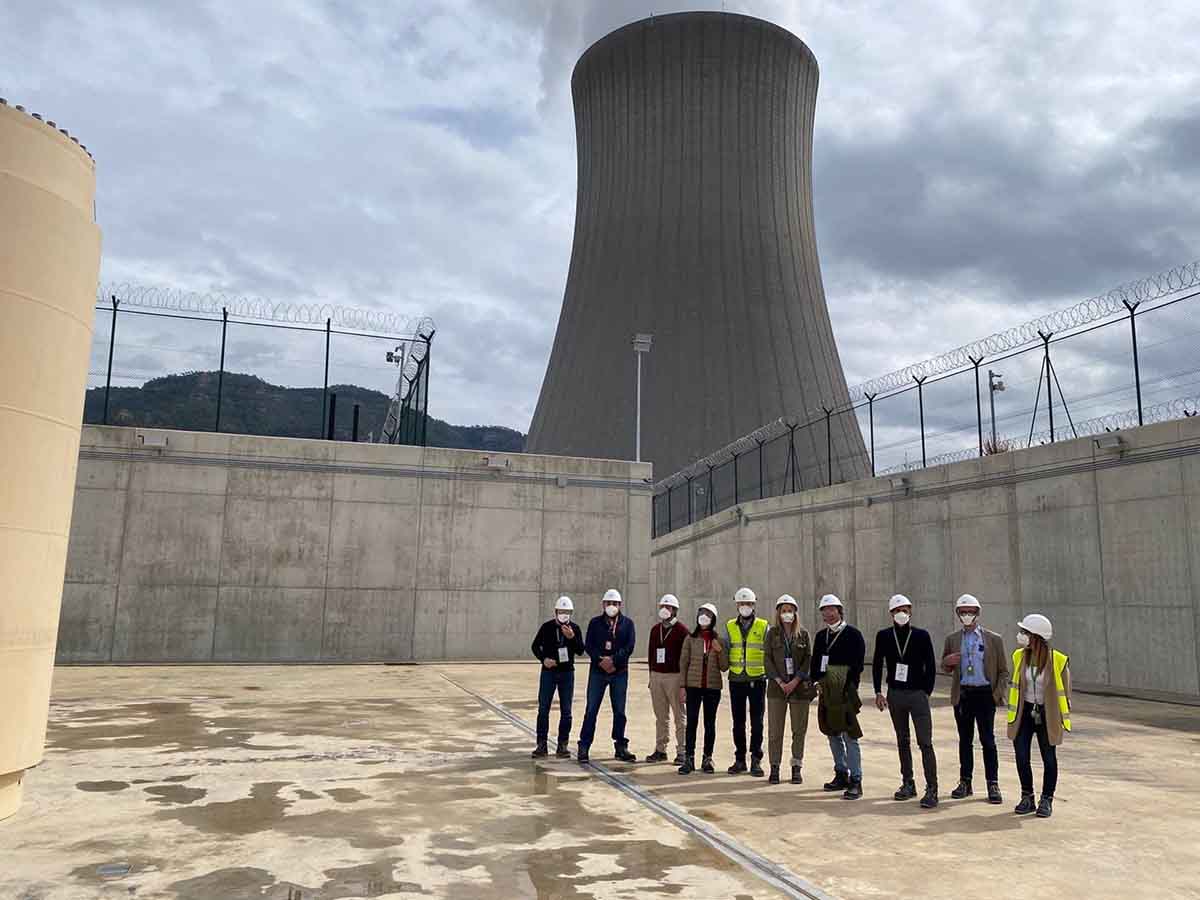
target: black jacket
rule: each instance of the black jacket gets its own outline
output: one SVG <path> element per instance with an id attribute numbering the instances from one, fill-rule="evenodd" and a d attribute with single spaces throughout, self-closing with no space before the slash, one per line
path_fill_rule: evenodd
<path id="1" fill-rule="evenodd" d="M 928 695 L 933 693 L 937 666 L 931 637 L 926 630 L 907 625 L 886 628 L 879 631 L 876 638 L 873 659 L 873 680 L 876 695 L 881 693 L 883 666 L 888 666 L 887 684 L 890 689 L 920 689 Z M 907 681 L 897 683 L 894 677 L 897 663 L 904 663 L 909 666 Z M 897 645 L 905 650 L 902 660 Z"/>
<path id="2" fill-rule="evenodd" d="M 826 626 L 818 631 L 814 640 L 810 675 L 813 681 L 819 681 L 823 676 L 821 669 L 822 658 L 828 653 L 830 665 L 846 665 L 849 669 L 847 682 L 857 690 L 861 674 L 865 664 L 865 640 L 861 632 L 853 626 L 846 624 L 840 632 L 832 637 L 831 643 L 829 630 Z"/>
<path id="3" fill-rule="evenodd" d="M 574 656 L 581 655 L 584 651 L 582 626 L 574 622 L 569 623 L 574 631 L 574 637 L 568 641 L 562 633 L 560 626 L 555 618 L 542 624 L 531 645 L 531 650 L 534 656 L 540 662 L 546 659 L 554 659 L 559 669 L 574 669 Z M 560 662 L 558 648 L 564 646 L 568 649 L 568 662 Z"/>

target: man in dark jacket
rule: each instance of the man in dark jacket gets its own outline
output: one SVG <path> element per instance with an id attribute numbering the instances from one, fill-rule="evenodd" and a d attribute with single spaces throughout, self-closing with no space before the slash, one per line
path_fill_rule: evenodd
<path id="1" fill-rule="evenodd" d="M 828 593 L 819 601 L 819 611 L 825 626 L 815 636 L 810 677 L 819 686 L 818 725 L 828 738 L 835 767 L 835 778 L 822 786 L 827 791 L 843 790 L 843 799 L 854 800 L 862 798 L 862 775 L 859 739 L 863 734 L 857 718 L 861 705 L 858 692 L 859 682 L 865 662 L 865 641 L 860 631 L 845 621 L 843 605 L 837 596 Z"/>
<path id="2" fill-rule="evenodd" d="M 587 691 L 587 706 L 579 740 L 577 758 L 580 764 L 589 762 L 589 749 L 594 737 L 597 716 L 606 690 L 609 694 L 613 712 L 612 736 L 615 747 L 615 757 L 622 762 L 636 762 L 636 756 L 628 751 L 628 741 L 625 735 L 626 718 L 625 710 L 628 681 L 628 664 L 635 646 L 635 628 L 632 619 L 621 615 L 622 599 L 618 591 L 610 588 L 603 597 L 603 614 L 595 617 L 590 621 L 585 638 L 585 649 L 591 659 Z"/>
<path id="3" fill-rule="evenodd" d="M 921 751 L 926 788 L 920 806 L 927 809 L 937 807 L 937 762 L 932 740 L 932 719 L 929 698 L 934 688 L 937 664 L 931 637 L 927 631 L 911 626 L 912 603 L 905 595 L 897 594 L 890 597 L 888 609 L 894 625 L 877 632 L 873 659 L 873 677 L 876 707 L 881 711 L 889 708 L 897 740 L 902 783 L 894 795 L 894 800 L 903 801 L 916 796 L 910 733 L 910 717 Z M 884 666 L 887 670 L 887 697 L 881 691 Z"/>
<path id="4" fill-rule="evenodd" d="M 574 604 L 569 596 L 560 596 L 555 604 L 556 618 L 542 624 L 532 643 L 531 650 L 542 666 L 540 678 L 536 730 L 536 746 L 531 755 L 535 758 L 547 756 L 550 706 L 556 691 L 559 697 L 560 713 L 556 754 L 557 758 L 570 758 L 568 745 L 572 722 L 572 708 L 574 681 L 574 658 L 584 652 L 584 644 L 580 628 L 570 622 Z"/>

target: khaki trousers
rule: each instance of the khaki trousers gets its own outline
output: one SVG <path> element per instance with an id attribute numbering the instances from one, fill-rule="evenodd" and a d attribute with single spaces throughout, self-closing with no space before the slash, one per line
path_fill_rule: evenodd
<path id="1" fill-rule="evenodd" d="M 665 753 L 669 742 L 669 716 L 673 715 L 675 724 L 676 753 L 684 753 L 686 724 L 680 699 L 681 673 L 662 673 L 651 671 L 649 685 L 656 724 L 656 734 L 655 751 Z"/>
<path id="2" fill-rule="evenodd" d="M 791 747 L 791 764 L 799 766 L 803 763 L 805 740 L 810 714 L 810 699 L 789 698 L 768 694 L 767 700 L 768 718 L 768 746 L 769 764 L 781 766 L 785 721 L 790 716 L 792 736 Z"/>

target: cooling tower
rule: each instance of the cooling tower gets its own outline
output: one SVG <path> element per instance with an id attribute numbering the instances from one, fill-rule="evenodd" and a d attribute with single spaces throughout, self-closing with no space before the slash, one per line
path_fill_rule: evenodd
<path id="1" fill-rule="evenodd" d="M 779 26 L 744 16 L 720 13 L 684 13 L 642 20 L 612 32 L 583 53 L 572 76 L 578 159 L 578 186 L 573 251 L 555 342 L 527 443 L 530 452 L 633 459 L 635 438 L 635 361 L 630 339 L 636 333 L 653 333 L 654 346 L 643 361 L 642 457 L 653 462 L 661 478 L 778 417 L 843 406 L 849 399 L 823 293 L 812 211 L 811 148 L 819 67 L 805 43 Z M 833 419 L 834 480 L 866 476 L 870 471 L 856 417 L 844 414 Z M 826 437 L 823 424 L 796 432 L 801 482 L 807 486 L 825 483 Z"/>
<path id="2" fill-rule="evenodd" d="M 0 322 L 0 584 L 0 795 L 0 818 L 13 813 L 20 803 L 24 770 L 37 764 L 42 757 L 78 457 L 86 375 L 89 360 L 100 253 L 100 233 L 94 221 L 94 164 L 88 153 L 51 123 L 0 102 Z"/>

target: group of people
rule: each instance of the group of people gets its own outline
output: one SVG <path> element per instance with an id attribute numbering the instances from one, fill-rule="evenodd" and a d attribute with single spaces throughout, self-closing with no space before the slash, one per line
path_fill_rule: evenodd
<path id="1" fill-rule="evenodd" d="M 763 777 L 763 731 L 766 718 L 769 783 L 780 784 L 785 730 L 790 722 L 790 783 L 800 785 L 811 702 L 816 697 L 818 725 L 830 744 L 835 777 L 822 787 L 852 801 L 862 797 L 860 678 L 865 667 L 866 640 L 847 620 L 840 598 L 828 593 L 817 602 L 823 626 L 813 638 L 799 620 L 799 603 L 788 593 L 776 599 L 773 622 L 759 616 L 755 591 L 743 586 L 732 597 L 738 614 L 722 624 L 715 604 L 700 605 L 692 629 L 679 622 L 680 601 L 672 594 L 662 595 L 648 645 L 649 689 L 656 722 L 655 748 L 645 762 L 666 763 L 673 717 L 678 773 L 686 776 L 696 771 L 696 741 L 703 713 L 702 773 L 714 773 L 715 719 L 727 676 L 733 724 L 734 760 L 727 773 Z M 915 730 L 925 785 L 920 807 L 938 806 L 938 779 L 930 700 L 939 668 L 951 676 L 950 695 L 959 737 L 959 783 L 949 796 L 958 800 L 973 795 L 975 734 L 982 749 L 988 802 L 1002 804 L 994 724 L 997 709 L 1007 705 L 1007 735 L 1013 742 L 1022 796 L 1014 812 L 1050 817 L 1057 781 L 1057 747 L 1071 728 L 1069 657 L 1052 646 L 1052 623 L 1042 614 L 1027 614 L 1018 624 L 1018 647 L 1009 658 L 1002 636 L 981 626 L 982 603 L 969 593 L 957 598 L 954 611 L 961 627 L 946 637 L 939 660 L 929 631 L 912 625 L 913 603 L 898 593 L 887 602 L 891 625 L 876 634 L 872 666 L 875 707 L 890 714 L 898 746 L 901 783 L 893 798 L 899 802 L 917 797 L 911 742 Z M 575 658 L 585 654 L 590 658 L 586 710 L 578 741 L 576 760 L 587 763 L 603 698 L 609 695 L 616 760 L 635 763 L 626 735 L 626 694 L 637 632 L 617 590 L 608 590 L 602 598 L 602 613 L 589 620 L 585 633 L 573 620 L 573 601 L 564 595 L 555 602 L 555 618 L 541 625 L 530 648 L 541 666 L 534 758 L 549 756 L 549 710 L 557 693 L 560 712 L 555 756 L 569 759 Z M 1043 765 L 1042 793 L 1036 803 L 1030 750 L 1035 736 Z"/>

